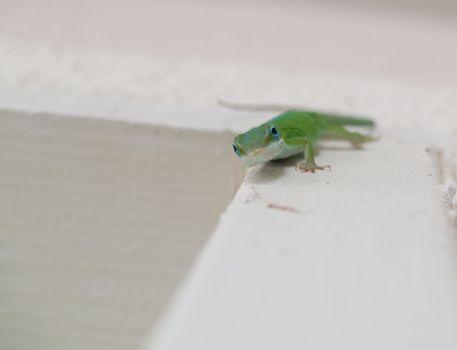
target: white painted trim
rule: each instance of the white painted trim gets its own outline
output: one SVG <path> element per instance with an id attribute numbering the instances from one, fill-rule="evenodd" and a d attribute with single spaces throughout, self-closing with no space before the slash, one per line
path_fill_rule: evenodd
<path id="1" fill-rule="evenodd" d="M 422 134 L 405 134 L 385 131 L 381 141 L 372 144 L 362 151 L 328 149 L 321 152 L 318 161 L 332 164 L 332 171 L 323 171 L 313 175 L 295 172 L 292 166 L 269 165 L 257 172 L 250 173 L 222 220 L 159 330 L 145 348 L 150 350 L 207 349 L 273 349 L 416 349 L 455 349 L 457 345 L 457 247 L 454 229 L 444 217 L 436 171 L 425 149 L 430 143 Z"/>
<path id="2" fill-rule="evenodd" d="M 230 110 L 217 106 L 217 100 L 213 107 L 200 107 L 188 105 L 163 104 L 132 101 L 118 97 L 69 94 L 37 89 L 17 88 L 0 88 L 0 108 L 24 111 L 35 113 L 48 113 L 59 114 L 63 116 L 74 116 L 90 118 L 97 118 L 111 120 L 119 120 L 137 123 L 144 123 L 165 126 L 217 131 L 228 130 L 236 132 L 241 131 L 256 124 L 265 119 L 265 113 L 243 112 Z"/>

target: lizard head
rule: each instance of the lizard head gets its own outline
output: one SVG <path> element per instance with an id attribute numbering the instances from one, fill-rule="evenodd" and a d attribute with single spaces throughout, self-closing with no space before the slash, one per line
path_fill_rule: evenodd
<path id="1" fill-rule="evenodd" d="M 245 165 L 249 167 L 258 164 L 266 162 L 274 159 L 280 155 L 282 151 L 284 142 L 281 137 L 280 129 L 270 121 L 252 129 L 242 134 L 237 135 L 234 139 L 233 146 L 232 144 L 233 150 L 238 157 L 244 161 Z"/>

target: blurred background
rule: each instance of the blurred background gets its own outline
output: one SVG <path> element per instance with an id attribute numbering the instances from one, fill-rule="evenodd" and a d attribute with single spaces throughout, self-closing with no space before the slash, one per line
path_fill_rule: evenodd
<path id="1" fill-rule="evenodd" d="M 455 83 L 457 79 L 457 4 L 453 1 L 403 0 L 355 1 L 227 1 L 185 0 L 163 1 L 82 0 L 0 1 L 0 87 L 52 91 L 68 94 L 96 96 L 111 96 L 125 100 L 172 104 L 215 105 L 218 98 L 242 102 L 275 102 L 301 104 L 311 107 L 383 114 L 383 119 L 389 126 L 426 127 L 432 112 L 440 127 L 445 128 L 451 118 L 448 108 L 456 98 Z M 417 107 L 414 119 L 408 112 Z"/>

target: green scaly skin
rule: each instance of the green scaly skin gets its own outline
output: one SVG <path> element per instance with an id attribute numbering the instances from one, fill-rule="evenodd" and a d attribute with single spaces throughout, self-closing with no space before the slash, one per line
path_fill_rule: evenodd
<path id="1" fill-rule="evenodd" d="M 315 150 L 317 142 L 323 137 L 342 140 L 349 142 L 355 147 L 359 148 L 365 142 L 374 140 L 369 136 L 347 130 L 343 126 L 352 126 L 375 127 L 374 121 L 368 119 L 296 110 L 290 110 L 275 117 L 263 124 L 235 137 L 233 145 L 234 152 L 244 161 L 245 166 L 249 167 L 272 160 L 287 158 L 303 152 L 306 159 L 297 164 L 296 169 L 303 172 L 315 172 L 315 170 L 329 168 L 329 166 L 318 166 L 315 162 Z"/>

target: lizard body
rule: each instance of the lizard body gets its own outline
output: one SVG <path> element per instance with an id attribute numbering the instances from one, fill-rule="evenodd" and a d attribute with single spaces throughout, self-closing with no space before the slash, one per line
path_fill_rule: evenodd
<path id="1" fill-rule="evenodd" d="M 296 165 L 296 169 L 305 172 L 326 168 L 330 166 L 318 166 L 315 162 L 315 150 L 317 142 L 323 137 L 343 140 L 349 142 L 355 147 L 359 147 L 365 142 L 373 140 L 370 136 L 347 130 L 344 126 L 357 126 L 374 127 L 374 122 L 369 119 L 344 116 L 298 110 L 289 110 L 246 132 L 238 135 L 234 138 L 233 149 L 237 156 L 243 160 L 245 166 L 249 167 L 272 160 L 287 158 L 303 152 L 306 159 Z"/>

